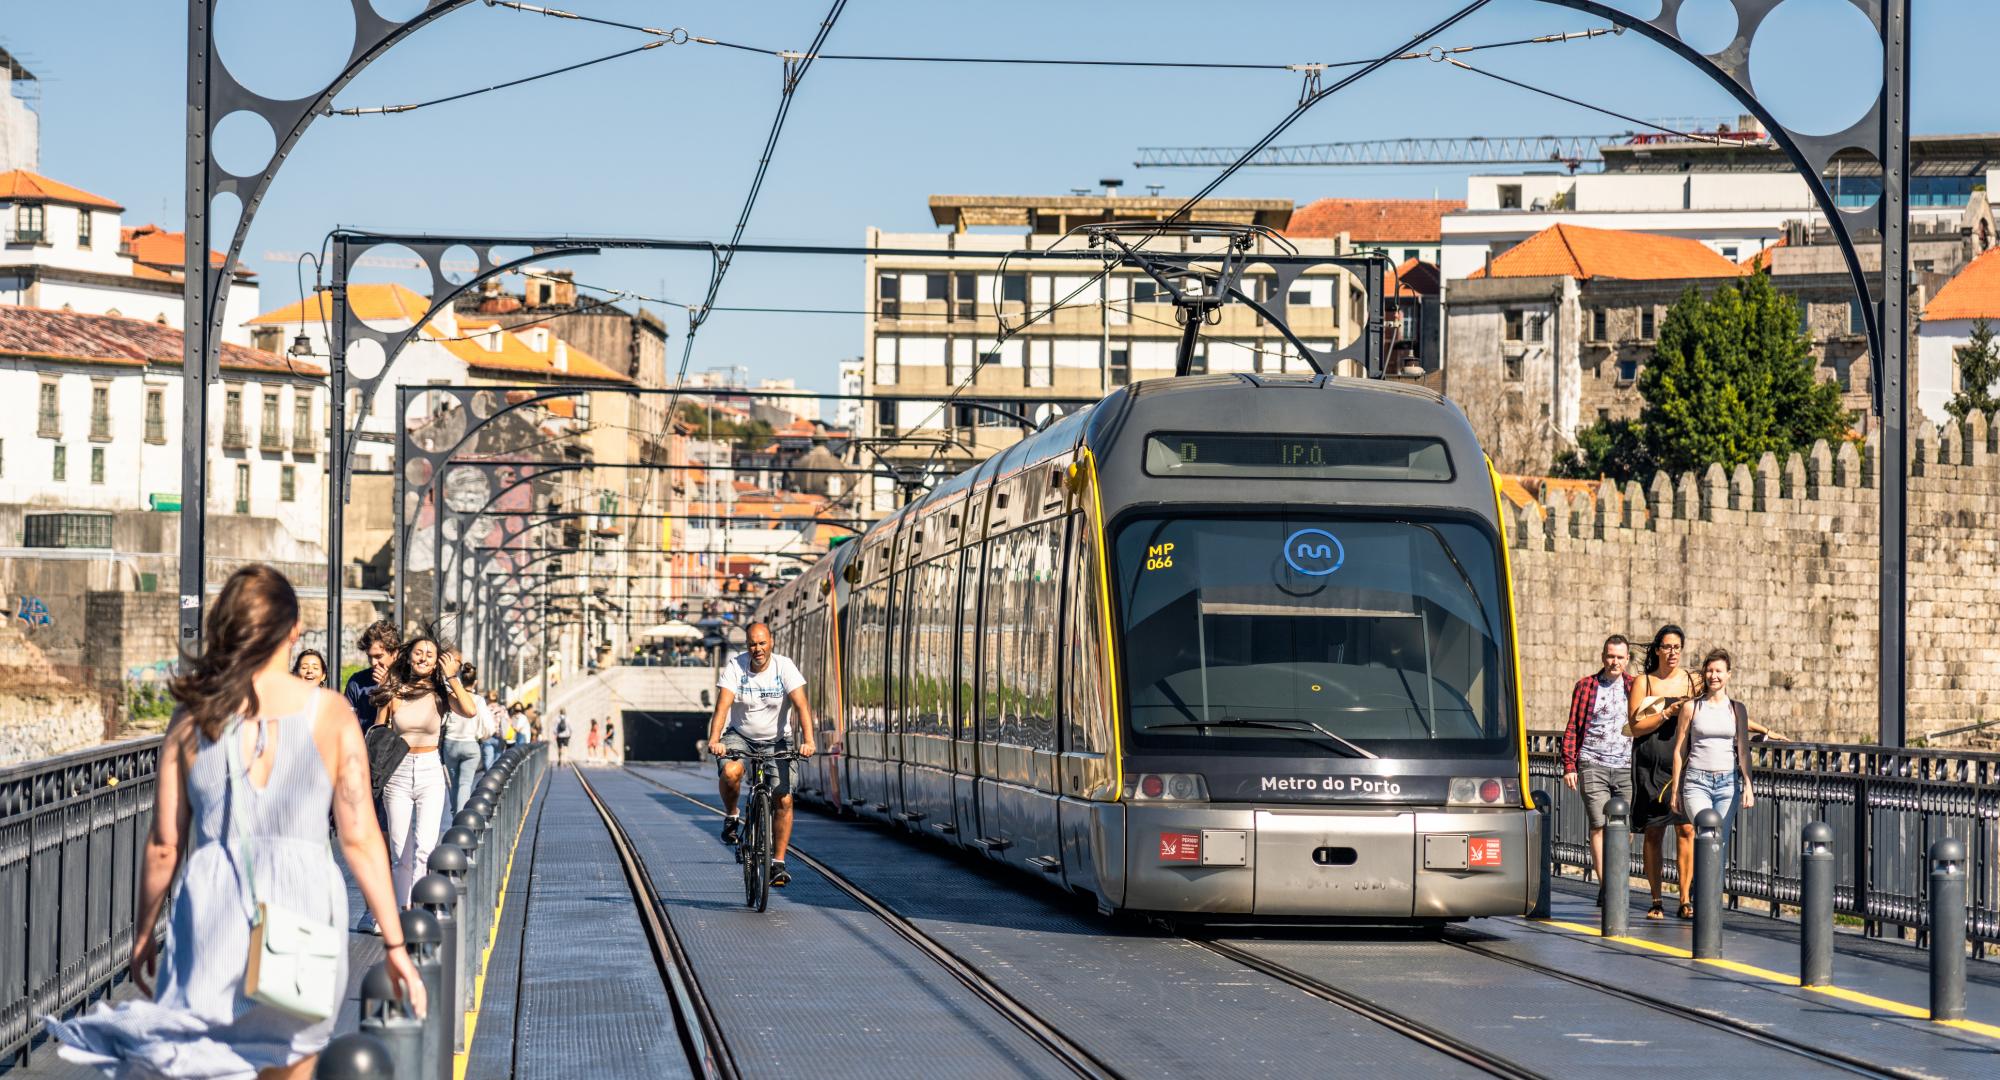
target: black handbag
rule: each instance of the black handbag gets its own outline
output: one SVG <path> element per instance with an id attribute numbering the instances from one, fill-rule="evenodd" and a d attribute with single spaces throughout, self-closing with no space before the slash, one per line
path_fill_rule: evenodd
<path id="1" fill-rule="evenodd" d="M 370 727 L 364 735 L 371 777 L 372 797 L 379 802 L 386 781 L 396 771 L 409 752 L 408 743 L 387 723 L 379 723 Z"/>

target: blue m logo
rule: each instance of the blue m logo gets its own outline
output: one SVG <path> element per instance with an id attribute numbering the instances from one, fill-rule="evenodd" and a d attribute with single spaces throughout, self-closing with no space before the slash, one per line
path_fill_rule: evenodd
<path id="1" fill-rule="evenodd" d="M 1316 577 L 1330 575 L 1339 569 L 1344 561 L 1344 549 L 1339 539 L 1329 532 L 1316 528 L 1306 528 L 1294 532 L 1285 540 L 1284 555 L 1286 563 L 1299 574 Z"/>

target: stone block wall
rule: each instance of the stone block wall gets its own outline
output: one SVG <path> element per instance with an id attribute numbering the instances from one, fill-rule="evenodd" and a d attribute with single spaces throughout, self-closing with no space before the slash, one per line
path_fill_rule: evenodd
<path id="1" fill-rule="evenodd" d="M 65 680 L 42 653 L 16 626 L 0 626 L 0 764 L 39 758 L 91 746 L 106 738 L 110 730 L 109 700 L 103 695 Z"/>
<path id="2" fill-rule="evenodd" d="M 1594 669 L 1602 639 L 1615 631 L 1643 645 L 1661 623 L 1677 623 L 1687 630 L 1690 664 L 1718 645 L 1736 657 L 1733 690 L 1759 720 L 1794 738 L 1872 743 L 1877 733 L 1878 458 L 1872 438 L 1867 444 L 1814 445 L 1808 453 L 1698 474 L 1656 475 L 1649 484 L 1601 482 L 1593 493 L 1545 485 L 1539 501 L 1514 507 L 1509 527 L 1528 724 L 1531 729 L 1561 728 L 1574 681 Z M 1909 737 L 2000 716 L 2000 666 L 1991 661 L 1987 641 L 2000 619 L 2000 426 L 1976 415 L 1966 425 L 1914 431 L 1908 504 L 1907 659 Z"/>

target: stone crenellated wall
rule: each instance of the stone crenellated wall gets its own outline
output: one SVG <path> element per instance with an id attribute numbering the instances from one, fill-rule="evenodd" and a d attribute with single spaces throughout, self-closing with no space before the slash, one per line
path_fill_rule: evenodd
<path id="1" fill-rule="evenodd" d="M 1529 728 L 1561 728 L 1575 680 L 1594 669 L 1603 637 L 1617 631 L 1643 646 L 1661 623 L 1680 623 L 1687 631 L 1691 666 L 1711 647 L 1725 647 L 1736 657 L 1733 690 L 1759 720 L 1792 737 L 1872 743 L 1877 731 L 1878 456 L 1869 443 L 1815 444 L 1808 453 L 1726 470 L 1714 464 L 1703 474 L 1655 475 L 1650 484 L 1540 485 L 1539 499 L 1524 500 L 1514 491 L 1510 535 Z M 1977 414 L 1965 424 L 1913 431 L 1908 507 L 1907 604 L 1908 733 L 1911 737 L 2000 716 L 2000 666 L 1991 659 L 1990 636 L 2000 621 L 2000 426 Z"/>

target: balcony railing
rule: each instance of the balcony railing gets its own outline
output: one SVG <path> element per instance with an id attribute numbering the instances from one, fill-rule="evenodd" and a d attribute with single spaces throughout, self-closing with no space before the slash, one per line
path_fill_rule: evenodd
<path id="1" fill-rule="evenodd" d="M 108 414 L 100 413 L 92 413 L 90 436 L 92 441 L 110 441 L 112 437 L 111 423 Z"/>
<path id="2" fill-rule="evenodd" d="M 16 229 L 14 233 L 14 242 L 21 244 L 43 244 L 46 240 L 46 234 L 44 230 L 38 229 Z"/>
<path id="3" fill-rule="evenodd" d="M 261 429 L 260 438 L 260 448 L 267 451 L 281 451 L 284 447 L 283 431 L 275 425 L 267 425 Z"/>
<path id="4" fill-rule="evenodd" d="M 145 426 L 145 442 L 152 444 L 162 444 L 166 443 L 166 437 L 164 419 L 147 419 Z"/>
<path id="5" fill-rule="evenodd" d="M 222 436 L 222 444 L 225 449 L 243 449 L 247 447 L 248 443 L 246 431 L 240 421 L 233 420 L 225 423 Z"/>
<path id="6" fill-rule="evenodd" d="M 318 449 L 317 432 L 313 431 L 310 424 L 295 424 L 293 434 L 292 449 L 295 454 L 304 455 L 310 455 L 316 453 Z"/>
<path id="7" fill-rule="evenodd" d="M 61 431 L 61 423 L 59 410 L 43 409 L 39 411 L 38 422 L 38 435 L 45 437 L 60 437 Z"/>

